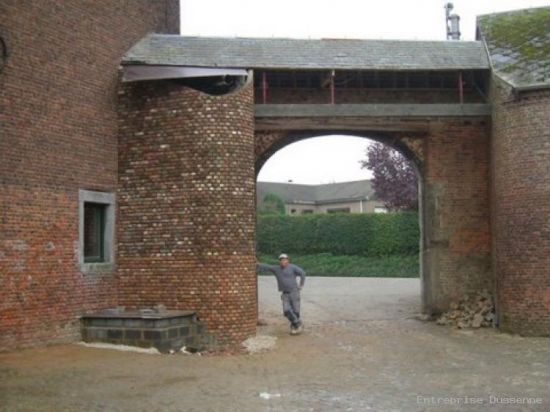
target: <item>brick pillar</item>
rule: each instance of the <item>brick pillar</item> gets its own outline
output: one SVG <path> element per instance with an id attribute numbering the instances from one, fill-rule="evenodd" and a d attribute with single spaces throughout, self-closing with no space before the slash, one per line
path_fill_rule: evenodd
<path id="1" fill-rule="evenodd" d="M 226 96 L 210 96 L 172 82 L 149 82 L 123 86 L 121 93 L 119 149 L 118 279 L 120 304 L 132 307 L 143 307 L 164 303 L 169 309 L 195 309 L 210 331 L 222 343 L 238 342 L 255 333 L 257 319 L 254 235 L 255 227 L 255 202 L 253 89 L 249 86 Z"/>
<path id="2" fill-rule="evenodd" d="M 550 336 L 550 125 L 550 91 L 531 92 L 513 96 L 509 87 L 493 83 L 493 133 L 492 140 L 493 162 L 492 180 L 493 184 L 493 264 L 497 285 L 497 312 L 501 330 L 526 335 Z"/>
<path id="3" fill-rule="evenodd" d="M 489 129 L 487 120 L 472 120 L 449 120 L 433 122 L 425 147 L 425 168 L 422 189 L 423 239 L 423 272 L 422 293 L 424 309 L 431 314 L 446 310 L 451 302 L 484 289 L 489 291 L 493 291 L 493 280 L 491 275 L 489 193 Z"/>

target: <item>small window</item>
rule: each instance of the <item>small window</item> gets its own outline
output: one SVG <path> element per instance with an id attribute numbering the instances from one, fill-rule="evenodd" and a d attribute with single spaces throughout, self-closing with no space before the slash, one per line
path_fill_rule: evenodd
<path id="1" fill-rule="evenodd" d="M 311 209 L 304 209 L 303 211 L 302 209 L 302 214 L 313 214 L 314 211 Z"/>
<path id="2" fill-rule="evenodd" d="M 106 210 L 106 206 L 101 204 L 85 202 L 84 205 L 84 263 L 92 263 L 105 262 L 105 228 L 106 218 L 105 214 Z"/>
<path id="3" fill-rule="evenodd" d="M 115 264 L 114 246 L 115 242 L 114 234 L 115 222 L 115 197 L 114 193 L 92 191 L 81 189 L 79 192 L 79 238 L 78 259 L 79 267 L 82 273 L 87 274 L 114 272 Z"/>

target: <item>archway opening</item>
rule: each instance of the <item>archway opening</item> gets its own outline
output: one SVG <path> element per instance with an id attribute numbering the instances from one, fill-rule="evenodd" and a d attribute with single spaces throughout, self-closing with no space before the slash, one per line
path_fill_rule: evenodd
<path id="1" fill-rule="evenodd" d="M 331 320 L 379 316 L 375 303 L 393 299 L 404 305 L 406 312 L 419 313 L 422 309 L 422 239 L 421 204 L 422 163 L 420 154 L 410 142 L 387 135 L 347 133 L 338 135 L 317 132 L 262 136 L 264 144 L 257 152 L 256 174 L 257 222 L 256 236 L 258 261 L 277 266 L 279 253 L 289 254 L 291 262 L 303 268 L 308 279 L 303 290 L 305 301 L 303 315 L 315 323 Z M 407 210 L 395 208 L 389 203 L 379 183 L 375 191 L 374 172 L 368 169 L 369 152 L 372 157 L 376 147 L 384 149 L 394 156 L 389 162 L 398 159 L 414 173 L 417 197 L 414 207 Z M 274 277 L 266 271 L 259 278 L 259 324 L 274 322 L 280 326 L 284 325 Z M 348 312 L 354 306 L 359 310 L 354 315 Z M 343 301 L 348 301 L 349 305 L 338 305 Z"/>

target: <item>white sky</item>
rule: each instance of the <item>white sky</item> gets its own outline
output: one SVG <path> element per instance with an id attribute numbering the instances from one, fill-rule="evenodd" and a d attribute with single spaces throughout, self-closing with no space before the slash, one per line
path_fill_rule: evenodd
<path id="1" fill-rule="evenodd" d="M 181 33 L 185 35 L 257 37 L 398 39 L 445 40 L 445 15 L 443 6 L 447 1 L 437 0 L 237 0 L 229 2 L 220 0 L 181 0 Z M 315 184 L 369 178 L 368 172 L 360 169 L 358 161 L 363 157 L 368 140 L 344 136 L 309 139 L 287 146 L 276 153 L 261 170 L 259 180 Z M 463 40 L 475 40 L 475 15 L 532 7 L 549 6 L 550 0 L 453 0 L 454 12 L 461 17 L 460 26 Z"/>

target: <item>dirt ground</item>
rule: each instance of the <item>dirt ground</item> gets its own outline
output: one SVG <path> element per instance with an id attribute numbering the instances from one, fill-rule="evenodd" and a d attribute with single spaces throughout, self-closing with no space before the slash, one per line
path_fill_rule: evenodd
<path id="1" fill-rule="evenodd" d="M 513 411 L 550 410 L 550 339 L 511 336 L 492 329 L 462 331 L 415 319 L 419 311 L 419 279 L 309 278 L 302 295 L 303 315 L 307 330 L 301 336 L 289 336 L 287 322 L 280 313 L 280 300 L 273 278 L 260 277 L 260 317 L 268 323 L 258 329 L 258 334 L 277 337 L 275 348 L 268 352 L 250 355 L 218 356 L 178 355 L 151 355 L 67 345 L 0 354 L 0 411 L 350 411 L 437 411 L 441 410 L 474 411 L 482 410 Z"/>

